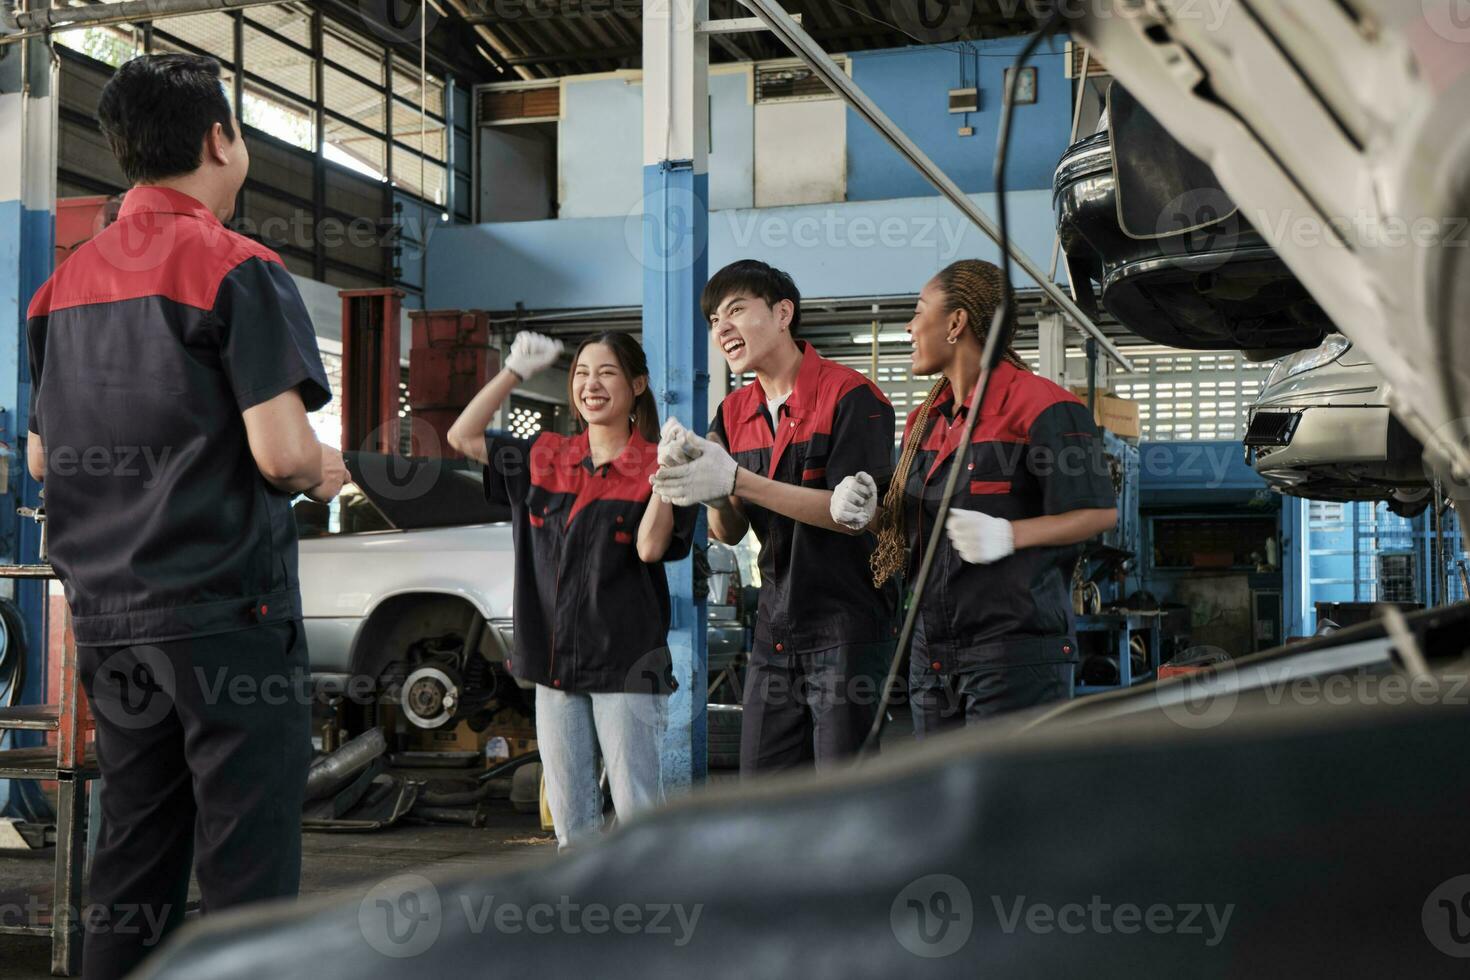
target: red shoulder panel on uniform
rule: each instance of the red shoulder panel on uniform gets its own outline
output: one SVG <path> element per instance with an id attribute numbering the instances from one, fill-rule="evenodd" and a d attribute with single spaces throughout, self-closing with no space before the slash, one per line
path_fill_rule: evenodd
<path id="1" fill-rule="evenodd" d="M 273 250 L 209 220 L 160 212 L 145 212 L 122 217 L 82 246 L 54 274 L 32 302 L 31 317 L 71 307 L 159 296 L 185 306 L 206 310 L 213 307 L 220 283 L 240 264 L 254 257 L 281 265 L 281 260 Z"/>
<path id="2" fill-rule="evenodd" d="M 28 306 L 27 319 L 48 315 L 51 308 L 52 279 L 48 279 L 34 294 Z"/>
<path id="3" fill-rule="evenodd" d="M 1057 404 L 1082 402 L 1073 393 L 1042 376 L 1029 371 L 1022 371 L 1011 366 L 1014 376 L 1010 384 L 1002 410 L 1007 417 L 1013 419 L 1016 426 L 1022 433 L 1027 433 L 1035 421 L 1043 412 Z"/>
<path id="4" fill-rule="evenodd" d="M 579 443 L 578 437 L 568 437 L 549 432 L 541 432 L 532 441 L 528 462 L 530 481 L 533 486 L 555 493 L 575 493 L 578 485 L 578 468 L 586 454 L 585 447 Z"/>

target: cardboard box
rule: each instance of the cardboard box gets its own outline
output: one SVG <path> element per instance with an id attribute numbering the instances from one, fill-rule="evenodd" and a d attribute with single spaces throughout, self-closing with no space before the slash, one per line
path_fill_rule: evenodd
<path id="1" fill-rule="evenodd" d="M 447 752 L 481 752 L 488 737 L 486 733 L 473 731 L 466 720 L 462 720 L 452 727 L 428 730 L 407 726 L 404 735 L 404 749 L 412 751 Z"/>
<path id="2" fill-rule="evenodd" d="M 1094 414 L 1095 423 L 1121 437 L 1137 439 L 1141 437 L 1141 427 L 1138 403 L 1099 390 L 1096 394 Z M 1084 387 L 1071 389 L 1085 404 L 1087 400 L 1087 389 Z"/>

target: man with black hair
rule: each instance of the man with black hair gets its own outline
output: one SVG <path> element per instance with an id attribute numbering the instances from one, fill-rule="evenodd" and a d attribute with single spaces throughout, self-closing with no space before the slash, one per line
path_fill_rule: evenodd
<path id="1" fill-rule="evenodd" d="M 248 154 L 213 59 L 183 55 L 139 57 L 123 65 L 102 92 L 97 117 L 130 184 L 116 222 L 78 249 L 37 292 L 27 313 L 32 389 L 27 454 L 30 473 L 45 484 L 50 558 L 64 586 L 73 617 L 80 675 L 94 715 L 103 815 L 90 877 L 83 975 L 92 979 L 127 975 L 183 917 L 193 865 L 206 911 L 297 893 L 301 858 L 300 821 L 310 744 L 307 659 L 297 575 L 297 542 L 290 501 L 297 492 L 328 502 L 347 477 L 341 452 L 318 443 L 306 417 L 331 397 L 311 322 L 294 282 L 274 252 L 225 228 L 248 168 Z"/>
<path id="2" fill-rule="evenodd" d="M 882 677 L 893 647 L 896 590 L 875 588 L 868 568 L 875 538 L 836 522 L 830 515 L 832 492 L 844 478 L 867 472 L 883 488 L 892 470 L 896 415 L 874 383 L 856 371 L 820 356 L 812 345 L 798 340 L 801 296 L 790 275 L 763 262 L 745 259 L 728 265 L 710 279 L 700 300 L 712 334 L 733 373 L 754 372 L 757 380 L 726 397 L 704 440 L 672 420 L 665 426 L 654 490 L 677 504 L 706 503 L 712 536 L 734 545 L 752 528 L 759 538 L 762 587 L 745 691 L 740 766 L 745 774 L 790 768 L 814 761 L 820 768 L 857 752 L 874 718 Z"/>

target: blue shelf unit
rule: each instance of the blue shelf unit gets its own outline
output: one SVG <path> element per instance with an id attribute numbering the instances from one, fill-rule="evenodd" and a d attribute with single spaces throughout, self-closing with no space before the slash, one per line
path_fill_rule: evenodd
<path id="1" fill-rule="evenodd" d="M 1098 584 L 1105 604 L 1122 601 L 1135 592 L 1147 592 L 1165 606 L 1188 607 L 1190 647 L 1218 647 L 1234 657 L 1274 646 L 1305 629 L 1306 570 L 1303 541 L 1305 503 L 1273 493 L 1246 463 L 1240 442 L 1149 442 L 1131 448 L 1136 472 L 1120 493 L 1120 523 L 1111 543 L 1134 553 L 1121 578 Z M 1155 679 L 1160 663 L 1175 651 L 1165 650 L 1164 615 L 1122 611 L 1077 617 L 1078 642 L 1093 656 L 1117 657 L 1116 684 L 1079 683 L 1075 689 L 1081 695 L 1117 689 Z M 1141 665 L 1133 664 L 1129 646 L 1134 636 L 1143 637 L 1147 652 Z M 1089 641 L 1086 635 L 1101 633 L 1106 639 Z"/>

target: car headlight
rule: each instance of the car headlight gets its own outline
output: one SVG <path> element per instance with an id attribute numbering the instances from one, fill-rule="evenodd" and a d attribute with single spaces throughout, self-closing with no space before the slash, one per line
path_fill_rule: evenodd
<path id="1" fill-rule="evenodd" d="M 1268 376 L 1265 384 L 1266 388 L 1295 376 L 1321 367 L 1337 360 L 1351 348 L 1351 342 L 1343 334 L 1331 334 L 1316 348 L 1298 352 L 1278 362 Z"/>

